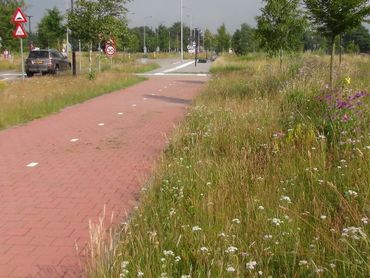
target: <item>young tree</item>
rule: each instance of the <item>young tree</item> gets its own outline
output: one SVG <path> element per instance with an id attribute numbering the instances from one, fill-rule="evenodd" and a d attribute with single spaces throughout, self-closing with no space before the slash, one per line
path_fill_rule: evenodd
<path id="1" fill-rule="evenodd" d="M 209 29 L 206 29 L 204 33 L 204 46 L 206 51 L 213 50 L 214 50 L 216 46 L 215 37 Z"/>
<path id="2" fill-rule="evenodd" d="M 114 34 L 118 36 L 127 34 L 126 21 L 126 11 L 125 4 L 130 0 L 78 0 L 76 4 L 73 12 L 69 12 L 68 17 L 68 27 L 72 32 L 74 37 L 93 44 L 96 44 L 100 41 L 109 39 Z"/>
<path id="3" fill-rule="evenodd" d="M 305 28 L 306 22 L 299 8 L 299 0 L 263 0 L 267 4 L 261 9 L 262 15 L 257 17 L 257 34 L 260 40 L 261 47 L 265 49 L 270 55 L 275 55 L 279 54 L 280 58 L 280 69 L 282 66 L 282 59 L 283 51 L 293 51 L 298 50 L 301 45 L 301 39 Z"/>
<path id="4" fill-rule="evenodd" d="M 247 24 L 243 24 L 242 23 L 240 31 L 239 28 L 234 34 L 232 38 L 232 47 L 234 51 L 237 55 L 244 55 L 248 53 L 248 52 L 252 52 L 256 50 L 256 41 L 255 30 Z"/>
<path id="5" fill-rule="evenodd" d="M 347 31 L 359 26 L 370 13 L 370 0 L 334 0 L 330 1 L 326 0 L 303 0 L 310 14 L 310 18 L 320 32 L 328 39 L 331 49 L 330 74 L 330 86 L 333 90 L 334 82 L 334 66 L 335 44 L 336 37 Z"/>
<path id="6" fill-rule="evenodd" d="M 63 26 L 62 21 L 63 21 L 63 17 L 58 9 L 55 7 L 52 9 L 48 9 L 46 13 L 38 25 L 38 42 L 43 49 L 47 47 L 52 48 L 59 48 L 60 50 L 60 45 L 63 40 L 66 30 L 65 26 Z"/>
<path id="7" fill-rule="evenodd" d="M 5 48 L 6 48 L 14 50 L 14 49 L 18 49 L 19 45 L 19 41 L 14 39 L 12 35 L 12 30 L 14 30 L 15 26 L 11 23 L 11 19 L 13 15 L 13 14 L 17 7 L 24 7 L 24 1 L 22 0 L 0 0 L 0 31 L 1 43 L 4 49 Z"/>
<path id="8" fill-rule="evenodd" d="M 227 32 L 225 24 L 223 24 L 218 28 L 217 32 L 216 41 L 217 41 L 216 50 L 218 52 L 224 52 L 229 50 L 230 46 L 230 41 L 231 37 L 229 33 Z"/>

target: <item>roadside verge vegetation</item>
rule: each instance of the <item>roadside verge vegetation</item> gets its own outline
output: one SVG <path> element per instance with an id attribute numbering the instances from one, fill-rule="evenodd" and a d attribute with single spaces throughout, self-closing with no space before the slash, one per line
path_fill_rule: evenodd
<path id="1" fill-rule="evenodd" d="M 80 103 L 89 99 L 127 87 L 144 80 L 145 78 L 132 75 L 133 72 L 144 72 L 157 67 L 155 64 L 139 65 L 132 62 L 125 65 L 116 65 L 98 74 L 88 75 L 78 75 L 76 78 L 68 74 L 55 77 L 53 76 L 36 77 L 24 80 L 26 81 L 8 82 L 0 81 L 0 129 L 7 128 L 17 124 L 23 123 L 46 116 L 68 106 Z"/>
<path id="2" fill-rule="evenodd" d="M 338 78 L 337 90 L 329 90 L 326 57 L 305 55 L 287 59 L 284 70 L 280 72 L 278 59 L 249 56 L 240 58 L 228 57 L 219 59 L 213 69 L 214 76 L 188 113 L 186 120 L 174 133 L 149 186 L 143 189 L 141 204 L 119 231 L 111 252 L 92 258 L 91 277 L 305 277 L 313 276 L 364 277 L 370 272 L 369 257 L 370 178 L 369 79 L 370 57 L 346 56 L 341 69 L 343 79 Z"/>

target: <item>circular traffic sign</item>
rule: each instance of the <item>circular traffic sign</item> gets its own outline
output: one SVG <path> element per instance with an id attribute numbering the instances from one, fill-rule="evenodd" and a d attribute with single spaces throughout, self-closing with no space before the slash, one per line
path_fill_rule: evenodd
<path id="1" fill-rule="evenodd" d="M 116 51 L 116 48 L 115 47 L 111 45 L 107 45 L 105 48 L 105 52 L 107 56 L 111 56 L 115 55 Z"/>

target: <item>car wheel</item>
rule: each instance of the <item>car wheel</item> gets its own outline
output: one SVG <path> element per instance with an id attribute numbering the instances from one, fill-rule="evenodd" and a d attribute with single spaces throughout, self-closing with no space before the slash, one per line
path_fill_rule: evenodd
<path id="1" fill-rule="evenodd" d="M 59 75 L 60 74 L 60 70 L 58 65 L 56 65 L 55 69 L 53 74 L 55 75 Z"/>
<path id="2" fill-rule="evenodd" d="M 33 77 L 34 74 L 31 72 L 26 72 L 27 77 L 30 77 L 28 78 Z"/>

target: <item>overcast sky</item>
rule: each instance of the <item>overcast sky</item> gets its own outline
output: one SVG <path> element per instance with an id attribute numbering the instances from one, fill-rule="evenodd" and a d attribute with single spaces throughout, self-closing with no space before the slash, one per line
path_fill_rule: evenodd
<path id="1" fill-rule="evenodd" d="M 241 23 L 247 23 L 255 27 L 255 16 L 259 14 L 262 0 L 183 0 L 184 12 L 184 23 L 189 26 L 192 22 L 194 28 L 198 27 L 202 29 L 208 28 L 215 32 L 218 27 L 224 22 L 231 33 L 238 29 Z M 128 18 L 130 27 L 137 26 L 147 25 L 155 27 L 161 23 L 168 26 L 176 21 L 180 21 L 180 0 L 134 0 L 127 6 L 129 10 Z M 55 6 L 64 13 L 71 0 L 25 0 L 28 7 L 26 11 L 27 15 L 35 16 L 32 19 L 32 29 L 35 30 L 37 24 L 47 9 L 53 8 Z"/>

